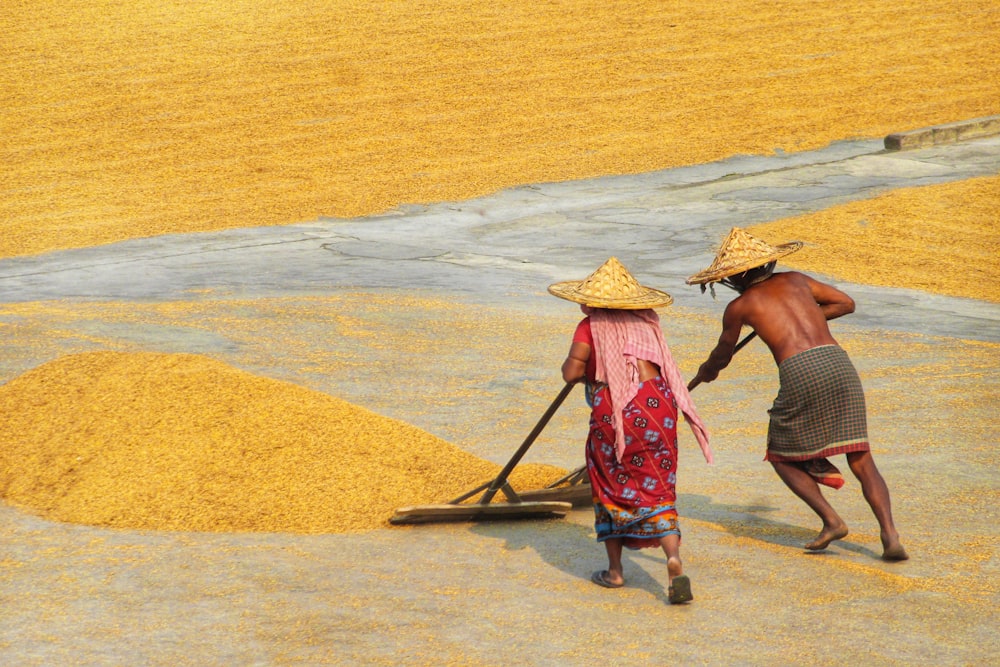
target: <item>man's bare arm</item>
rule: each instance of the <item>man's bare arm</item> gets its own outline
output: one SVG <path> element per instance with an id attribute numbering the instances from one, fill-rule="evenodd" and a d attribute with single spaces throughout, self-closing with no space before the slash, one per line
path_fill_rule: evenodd
<path id="1" fill-rule="evenodd" d="M 805 275 L 813 297 L 828 321 L 855 312 L 855 302 L 850 296 L 832 286 L 815 280 Z"/>
<path id="2" fill-rule="evenodd" d="M 733 306 L 738 302 L 734 301 L 727 308 L 723 317 L 723 330 L 714 349 L 710 353 L 707 360 L 700 366 L 698 372 L 688 385 L 689 391 L 701 383 L 713 382 L 717 377 L 720 371 L 727 367 L 731 361 L 744 323 L 738 307 Z"/>

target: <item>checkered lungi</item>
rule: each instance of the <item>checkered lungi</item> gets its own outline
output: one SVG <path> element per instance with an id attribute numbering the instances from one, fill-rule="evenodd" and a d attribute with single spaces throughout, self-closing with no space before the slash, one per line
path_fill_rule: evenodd
<path id="1" fill-rule="evenodd" d="M 780 390 L 771 408 L 766 461 L 802 462 L 850 452 L 869 450 L 864 392 L 859 377 L 846 352 L 837 345 L 824 345 L 797 354 L 782 361 L 779 367 Z"/>

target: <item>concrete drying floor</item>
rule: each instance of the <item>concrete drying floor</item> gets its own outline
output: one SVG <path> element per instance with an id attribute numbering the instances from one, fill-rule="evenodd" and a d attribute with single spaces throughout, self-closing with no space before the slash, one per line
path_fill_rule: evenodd
<path id="1" fill-rule="evenodd" d="M 627 588 L 611 591 L 590 584 L 589 573 L 605 565 L 603 548 L 594 541 L 589 509 L 560 520 L 400 527 L 349 535 L 229 534 L 120 531 L 48 522 L 18 508 L 0 505 L 0 663 L 10 665 L 279 665 L 283 664 L 544 665 L 708 664 L 713 665 L 986 665 L 1000 662 L 998 641 L 996 411 L 1000 306 L 973 300 L 839 284 L 858 300 L 858 313 L 833 324 L 835 334 L 854 359 L 867 389 L 874 455 L 892 490 L 895 516 L 911 561 L 882 563 L 877 529 L 854 479 L 831 496 L 853 532 L 820 555 L 802 551 L 819 523 L 762 462 L 767 409 L 777 388 L 776 372 L 762 344 L 750 344 L 716 383 L 697 388 L 694 398 L 713 435 L 717 465 L 705 466 L 684 424 L 678 491 L 686 569 L 693 581 L 695 602 L 678 608 L 666 604 L 666 572 L 661 552 L 631 552 L 626 557 Z M 547 284 L 584 276 L 614 254 L 644 283 L 667 290 L 677 301 L 662 316 L 668 341 L 688 377 L 714 343 L 727 293 L 716 302 L 682 280 L 711 261 L 711 250 L 726 229 L 814 210 L 891 189 L 1000 173 L 1000 138 L 895 153 L 882 152 L 880 142 L 845 142 L 813 153 L 751 158 L 643 175 L 518 188 L 479 200 L 407 209 L 376 218 L 165 237 L 0 261 L 0 321 L 6 336 L 0 355 L 0 382 L 63 354 L 105 347 L 203 353 L 252 371 L 309 386 L 423 428 L 490 460 L 505 462 L 561 388 L 558 370 L 579 314 L 574 305 L 545 295 Z M 283 316 L 325 307 L 349 311 L 366 331 L 399 326 L 435 342 L 433 355 L 402 359 L 359 334 L 332 335 L 316 321 Z M 525 459 L 574 468 L 581 464 L 587 412 L 575 392 Z M 318 372 L 315 359 L 338 358 L 337 372 Z"/>

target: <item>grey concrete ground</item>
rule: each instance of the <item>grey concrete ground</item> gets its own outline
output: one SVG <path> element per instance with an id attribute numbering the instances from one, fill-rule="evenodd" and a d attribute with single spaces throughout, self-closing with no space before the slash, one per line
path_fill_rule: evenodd
<path id="1" fill-rule="evenodd" d="M 706 664 L 711 665 L 999 665 L 997 591 L 996 352 L 1000 307 L 983 302 L 840 284 L 858 300 L 858 313 L 837 324 L 835 333 L 855 359 L 868 391 L 875 456 L 893 491 L 897 520 L 913 559 L 903 564 L 882 563 L 876 526 L 853 479 L 832 498 L 854 531 L 821 555 L 800 550 L 819 525 L 762 461 L 764 421 L 777 382 L 765 350 L 749 345 L 719 382 L 698 389 L 694 399 L 713 433 L 718 465 L 703 465 L 683 424 L 680 497 L 685 563 L 697 598 L 691 606 L 669 607 L 662 554 L 645 551 L 626 555 L 627 588 L 613 592 L 591 585 L 588 574 L 604 565 L 603 549 L 593 541 L 590 511 L 580 510 L 561 520 L 387 528 L 357 535 L 221 534 L 118 531 L 48 522 L 16 508 L 0 505 L 0 665 L 277 665 L 281 664 L 544 665 Z M 8 336 L 0 354 L 0 382 L 61 354 L 107 346 L 202 353 L 330 393 L 424 428 L 491 460 L 505 461 L 561 387 L 556 372 L 579 312 L 544 292 L 549 282 L 583 276 L 614 253 L 645 283 L 668 290 L 676 299 L 664 328 L 687 376 L 710 347 L 726 296 L 715 302 L 682 280 L 711 261 L 711 249 L 728 228 L 796 215 L 890 190 L 1000 173 L 1000 137 L 900 152 L 884 152 L 881 142 L 845 142 L 811 153 L 753 157 L 642 175 L 527 186 L 471 201 L 412 207 L 370 218 L 162 237 L 0 262 L 0 303 L 54 302 L 33 316 L 0 312 Z M 402 326 L 437 342 L 435 359 L 388 360 L 362 338 L 336 337 L 314 321 L 284 322 L 281 336 L 273 333 L 269 303 L 294 304 L 344 295 L 371 328 Z M 533 448 L 530 459 L 571 468 L 579 466 L 586 415 L 576 395 Z M 483 318 L 473 343 L 413 305 L 423 298 L 453 304 L 457 317 Z M 333 377 L 307 369 L 303 348 L 367 361 L 366 370 Z M 180 316 L 168 322 L 142 316 L 143 307 L 171 301 L 211 304 L 226 316 Z M 412 300 L 374 312 L 357 307 L 366 296 L 404 295 Z M 90 308 L 93 302 L 120 304 L 140 314 L 128 323 Z M 482 349 L 504 345 L 502 359 L 481 355 Z M 451 397 L 475 396 L 459 411 Z"/>
<path id="2" fill-rule="evenodd" d="M 617 254 L 634 273 L 669 290 L 678 306 L 705 307 L 697 288 L 683 287 L 684 278 L 710 263 L 713 249 L 730 226 L 745 226 L 814 211 L 898 188 L 940 183 L 996 173 L 1000 159 L 1000 136 L 904 152 L 882 151 L 882 141 L 843 142 L 815 152 L 759 157 L 736 157 L 726 161 L 640 175 L 526 186 L 465 202 L 406 207 L 386 215 L 353 220 L 322 220 L 290 226 L 159 237 L 38 256 L 0 261 L 0 303 L 68 298 L 133 300 L 186 298 L 192 290 L 213 289 L 252 298 L 302 294 L 322 294 L 341 289 L 424 289 L 494 303 L 543 295 L 545 286 Z M 959 299 L 939 298 L 920 293 L 853 286 L 852 291 L 867 305 L 858 316 L 859 323 L 899 330 L 997 340 L 996 329 L 988 326 L 1000 319 L 1000 306 Z"/>

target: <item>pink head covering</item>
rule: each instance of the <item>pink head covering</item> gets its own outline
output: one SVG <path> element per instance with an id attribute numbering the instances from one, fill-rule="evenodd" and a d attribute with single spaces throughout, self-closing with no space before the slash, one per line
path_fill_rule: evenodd
<path id="1" fill-rule="evenodd" d="M 596 357 L 596 379 L 607 384 L 611 395 L 612 407 L 612 423 L 616 433 L 616 457 L 621 460 L 625 446 L 621 411 L 637 395 L 639 383 L 638 358 L 659 365 L 662 376 L 670 388 L 679 408 L 693 432 L 708 463 L 714 463 L 714 458 L 708 439 L 708 432 L 697 413 L 686 386 L 674 361 L 664 338 L 657 313 L 653 309 L 627 310 L 582 307 L 583 312 L 590 317 Z"/>

